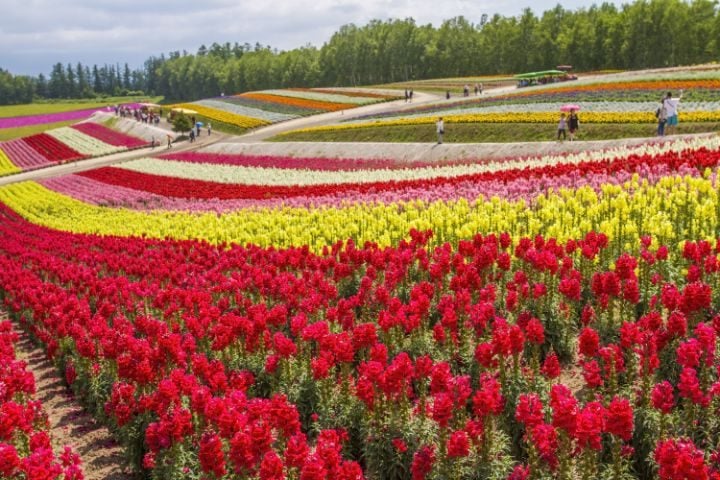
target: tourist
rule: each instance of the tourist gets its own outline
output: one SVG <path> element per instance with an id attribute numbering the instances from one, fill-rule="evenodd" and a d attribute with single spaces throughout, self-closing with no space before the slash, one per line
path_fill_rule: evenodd
<path id="1" fill-rule="evenodd" d="M 212 132 L 212 127 L 210 122 L 208 122 L 207 127 L 207 132 L 208 136 L 210 136 Z"/>
<path id="2" fill-rule="evenodd" d="M 664 99 L 660 99 L 660 105 L 655 113 L 658 122 L 657 129 L 657 136 L 663 137 L 665 133 L 665 126 L 667 119 L 667 111 L 664 103 Z"/>
<path id="3" fill-rule="evenodd" d="M 413 95 L 414 93 L 412 87 L 409 92 L 409 99 L 410 103 L 412 103 Z"/>
<path id="4" fill-rule="evenodd" d="M 479 85 L 476 83 L 474 86 L 474 92 L 475 96 L 478 96 L 479 92 Z"/>
<path id="5" fill-rule="evenodd" d="M 443 144 L 444 126 L 443 118 L 441 117 L 440 116 L 436 124 L 437 139 L 438 138 L 437 144 Z"/>
<path id="6" fill-rule="evenodd" d="M 446 92 L 446 99 L 448 99 L 449 101 L 450 97 L 450 92 L 448 89 Z"/>
<path id="7" fill-rule="evenodd" d="M 683 95 L 683 91 L 680 89 L 680 96 L 674 99 L 671 92 L 667 92 L 667 95 L 663 102 L 666 112 L 666 122 L 665 126 L 667 134 L 675 133 L 676 133 L 678 122 L 678 105 Z"/>
<path id="8" fill-rule="evenodd" d="M 168 134 L 167 135 L 167 149 L 169 149 L 171 148 L 172 140 L 172 135 Z"/>
<path id="9" fill-rule="evenodd" d="M 194 142 L 196 137 L 194 128 L 193 130 L 192 128 L 189 135 L 190 143 L 192 143 Z"/>
<path id="10" fill-rule="evenodd" d="M 562 135 L 562 140 L 563 142 L 566 138 L 566 131 L 567 125 L 566 116 L 564 112 L 560 114 L 560 119 L 558 125 L 557 138 L 558 142 L 561 142 L 561 137 Z"/>
<path id="11" fill-rule="evenodd" d="M 155 147 L 155 138 L 156 137 L 152 136 L 151 141 L 151 148 L 154 149 Z"/>
<path id="12" fill-rule="evenodd" d="M 481 82 L 479 85 L 479 94 L 482 95 L 483 91 L 483 85 Z"/>
<path id="13" fill-rule="evenodd" d="M 569 115 L 567 125 L 568 123 L 569 138 L 570 142 L 574 140 L 575 133 L 579 130 L 579 119 L 577 114 L 574 109 L 571 109 Z"/>
<path id="14" fill-rule="evenodd" d="M 408 103 L 409 101 L 409 92 L 407 88 L 406 88 L 404 92 L 405 96 L 405 103 Z"/>

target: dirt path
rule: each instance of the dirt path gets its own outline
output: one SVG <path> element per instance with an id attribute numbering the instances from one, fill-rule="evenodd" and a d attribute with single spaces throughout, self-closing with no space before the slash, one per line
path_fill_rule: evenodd
<path id="1" fill-rule="evenodd" d="M 27 369 L 34 374 L 36 385 L 36 393 L 35 398 L 41 402 L 50 422 L 50 432 L 56 453 L 61 453 L 64 445 L 70 445 L 81 458 L 83 471 L 87 480 L 130 480 L 136 478 L 129 468 L 124 467 L 124 457 L 121 447 L 115 442 L 107 428 L 97 422 L 80 404 L 66 387 L 64 382 L 53 365 L 47 358 L 43 350 L 37 347 L 20 327 L 14 325 L 20 339 L 16 346 L 16 356 L 27 363 Z M 5 319 L 5 314 L 0 312 L 0 320 Z"/>

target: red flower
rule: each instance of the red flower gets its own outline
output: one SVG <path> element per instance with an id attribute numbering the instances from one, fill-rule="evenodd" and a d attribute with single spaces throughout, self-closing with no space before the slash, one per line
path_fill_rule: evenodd
<path id="1" fill-rule="evenodd" d="M 525 331 L 528 341 L 537 345 L 542 345 L 545 341 L 543 325 L 538 318 L 532 317 L 527 323 L 525 327 Z"/>
<path id="2" fill-rule="evenodd" d="M 20 461 L 15 446 L 4 443 L 0 443 L 0 477 L 5 478 L 13 478 L 15 471 L 20 467 Z"/>
<path id="3" fill-rule="evenodd" d="M 557 356 L 555 352 L 551 352 L 546 358 L 542 366 L 541 371 L 547 378 L 554 379 L 560 376 L 561 371 L 561 367 Z"/>
<path id="4" fill-rule="evenodd" d="M 669 439 L 664 441 L 659 442 L 654 453 L 654 457 L 659 467 L 658 471 L 658 475 L 661 480 L 707 480 L 709 473 L 705 461 L 703 452 L 696 447 L 691 440 L 679 439 Z"/>
<path id="5" fill-rule="evenodd" d="M 575 436 L 580 446 L 584 448 L 590 448 L 598 451 L 602 449 L 602 434 L 605 424 L 605 417 L 606 413 L 604 407 L 598 402 L 590 402 L 579 413 L 576 418 L 576 425 Z"/>
<path id="6" fill-rule="evenodd" d="M 679 381 L 677 387 L 681 397 L 685 398 L 696 404 L 706 407 L 709 402 L 709 398 L 702 392 L 697 376 L 696 370 L 689 368 L 684 368 L 681 372 Z"/>
<path id="7" fill-rule="evenodd" d="M 541 423 L 534 426 L 530 429 L 530 437 L 532 442 L 541 458 L 554 470 L 558 464 L 557 452 L 558 450 L 558 443 L 557 432 L 553 426 L 545 423 Z"/>
<path id="8" fill-rule="evenodd" d="M 578 343 L 579 353 L 589 358 L 596 356 L 599 350 L 599 336 L 597 332 L 589 326 L 582 329 L 578 338 Z"/>
<path id="9" fill-rule="evenodd" d="M 283 462 L 273 450 L 269 450 L 263 457 L 260 466 L 259 476 L 261 480 L 284 480 L 285 476 L 283 470 Z"/>
<path id="10" fill-rule="evenodd" d="M 633 413 L 632 407 L 627 399 L 615 397 L 609 404 L 607 408 L 607 420 L 606 431 L 626 441 L 631 440 L 634 426 Z"/>
<path id="11" fill-rule="evenodd" d="M 432 417 L 438 424 L 442 428 L 447 427 L 449 422 L 453 415 L 453 402 L 451 397 L 447 393 L 441 392 L 434 396 L 432 411 Z"/>
<path id="12" fill-rule="evenodd" d="M 222 442 L 220 438 L 216 433 L 204 433 L 200 441 L 198 455 L 202 471 L 206 473 L 210 473 L 219 478 L 226 474 L 225 465 L 225 461 Z"/>
<path id="13" fill-rule="evenodd" d="M 523 423 L 528 430 L 535 426 L 544 422 L 543 404 L 537 394 L 521 394 L 518 399 L 518 403 L 515 414 L 515 418 L 518 422 Z"/>
<path id="14" fill-rule="evenodd" d="M 411 467 L 412 480 L 425 480 L 427 474 L 431 472 L 435 461 L 434 446 L 422 446 L 414 455 Z"/>
<path id="15" fill-rule="evenodd" d="M 392 444 L 395 449 L 397 453 L 401 454 L 406 452 L 408 448 L 405 442 L 402 438 L 396 438 L 392 439 Z"/>
<path id="16" fill-rule="evenodd" d="M 448 458 L 455 458 L 466 457 L 469 453 L 469 441 L 467 433 L 461 429 L 457 431 L 453 432 L 447 442 L 447 454 Z"/>
<path id="17" fill-rule="evenodd" d="M 668 381 L 664 381 L 655 385 L 652 391 L 651 400 L 654 408 L 661 411 L 662 413 L 667 414 L 671 413 L 675 405 L 673 387 Z"/>

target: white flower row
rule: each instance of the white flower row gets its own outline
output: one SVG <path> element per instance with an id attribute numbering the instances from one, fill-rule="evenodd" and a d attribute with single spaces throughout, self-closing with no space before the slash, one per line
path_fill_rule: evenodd
<path id="1" fill-rule="evenodd" d="M 703 147 L 715 150 L 720 149 L 720 136 L 711 136 L 663 143 L 647 144 L 631 147 L 621 147 L 604 151 L 587 151 L 573 154 L 524 159 L 520 158 L 502 161 L 448 166 L 409 168 L 405 169 L 385 169 L 342 171 L 329 171 L 269 168 L 195 163 L 147 158 L 134 161 L 120 165 L 119 168 L 150 174 L 228 184 L 280 186 L 303 186 L 327 184 L 363 183 L 428 179 L 440 177 L 452 177 L 519 168 L 536 167 L 560 164 L 575 164 L 588 161 L 611 160 L 632 155 L 657 154 L 671 151 L 680 152 L 687 149 L 693 150 Z"/>
<path id="2" fill-rule="evenodd" d="M 126 150 L 126 147 L 110 145 L 74 129 L 67 127 L 56 128 L 45 132 L 71 148 L 84 155 L 97 156 L 105 155 Z"/>
<path id="3" fill-rule="evenodd" d="M 339 94 L 334 94 L 312 91 L 282 90 L 264 90 L 257 93 L 304 99 L 335 103 L 340 103 L 361 105 L 376 102 L 380 99 L 373 97 L 366 97 L 350 96 Z"/>
<path id="4" fill-rule="evenodd" d="M 219 110 L 248 117 L 261 119 L 273 123 L 298 118 L 298 115 L 277 113 L 227 102 L 208 99 L 206 100 L 201 100 L 193 103 Z"/>

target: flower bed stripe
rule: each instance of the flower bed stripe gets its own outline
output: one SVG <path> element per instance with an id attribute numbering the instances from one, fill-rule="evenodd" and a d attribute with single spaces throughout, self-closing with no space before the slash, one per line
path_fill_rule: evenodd
<path id="1" fill-rule="evenodd" d="M 48 166 L 54 163 L 50 161 L 28 145 L 23 139 L 15 139 L 10 141 L 0 143 L 0 147 L 4 151 L 11 161 L 23 171 Z"/>
<path id="2" fill-rule="evenodd" d="M 273 123 L 298 118 L 298 115 L 294 115 L 271 112 L 255 108 L 253 108 L 222 101 L 209 99 L 207 100 L 201 100 L 193 103 L 193 105 L 200 105 L 219 110 L 228 112 L 246 117 L 254 118 Z"/>
<path id="3" fill-rule="evenodd" d="M 346 103 L 333 103 L 307 99 L 259 93 L 246 93 L 241 95 L 242 98 L 247 98 L 272 103 L 282 104 L 314 110 L 327 111 L 336 111 L 351 108 L 354 106 Z"/>
<path id="4" fill-rule="evenodd" d="M 21 116 L 16 117 L 0 118 L 0 129 L 9 128 L 15 128 L 33 125 L 85 119 L 89 117 L 94 113 L 100 110 L 105 110 L 105 108 L 100 107 L 96 108 L 88 109 L 37 115 Z"/>
<path id="5" fill-rule="evenodd" d="M 16 173 L 22 170 L 14 164 L 12 162 L 4 152 L 0 146 L 0 176 Z"/>
<path id="6" fill-rule="evenodd" d="M 51 162 L 60 163 L 79 160 L 87 157 L 80 153 L 46 133 L 41 133 L 22 138 L 23 142 L 28 145 L 44 157 Z"/>
<path id="7" fill-rule="evenodd" d="M 260 119 L 235 114 L 230 112 L 207 107 L 199 104 L 190 103 L 174 105 L 173 107 L 183 108 L 193 110 L 199 114 L 209 119 L 218 121 L 243 128 L 253 128 L 269 124 L 265 121 Z"/>
<path id="8" fill-rule="evenodd" d="M 110 145 L 132 149 L 146 146 L 148 144 L 142 139 L 124 134 L 97 123 L 91 122 L 83 122 L 70 127 Z"/>
<path id="9" fill-rule="evenodd" d="M 64 127 L 56 129 L 48 130 L 46 134 L 56 139 L 60 142 L 84 156 L 91 157 L 106 155 L 124 150 L 126 147 L 120 147 L 105 143 L 89 135 L 85 134 L 78 130 L 68 127 Z"/>

